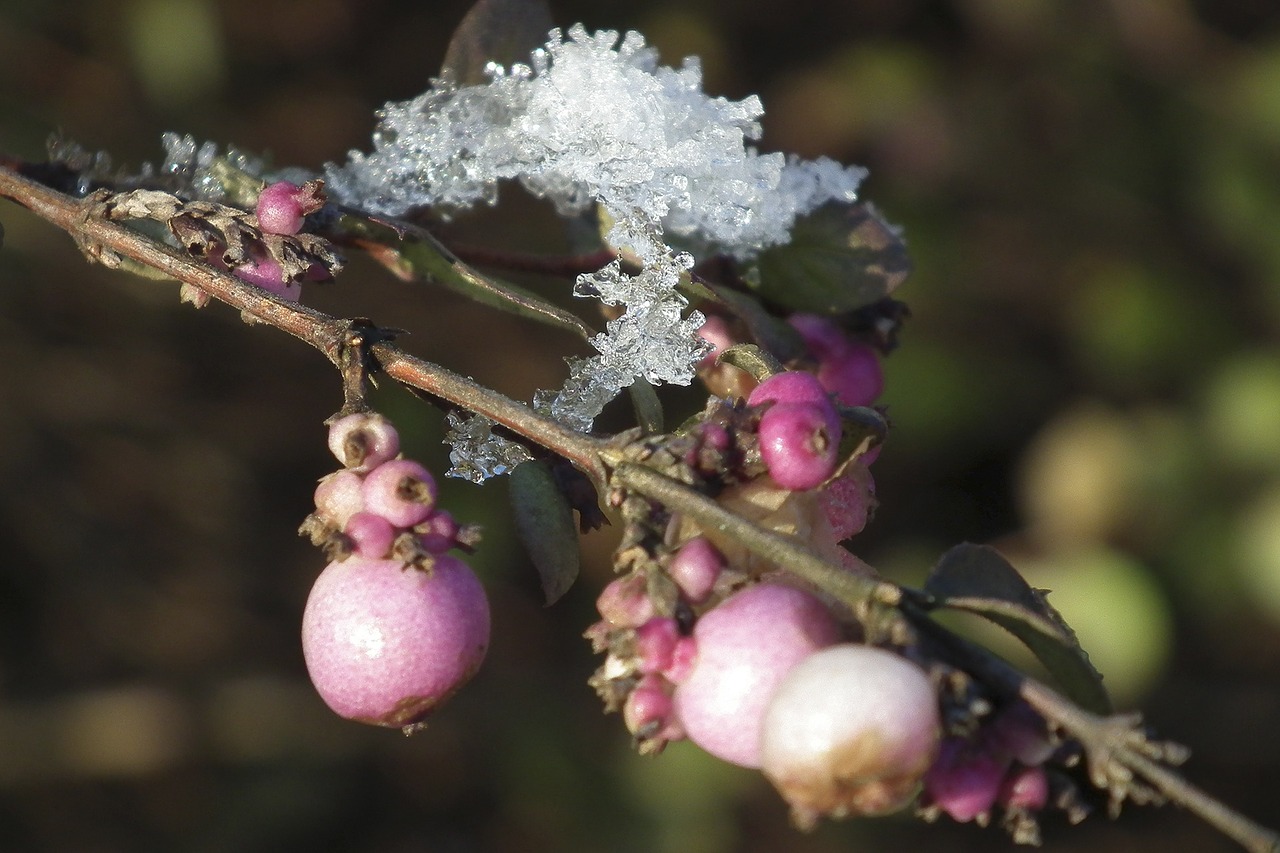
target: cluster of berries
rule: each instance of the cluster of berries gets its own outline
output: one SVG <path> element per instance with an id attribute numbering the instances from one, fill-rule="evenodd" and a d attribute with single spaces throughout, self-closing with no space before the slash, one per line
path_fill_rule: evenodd
<path id="1" fill-rule="evenodd" d="M 424 465 L 400 456 L 398 433 L 381 415 L 360 413 L 342 417 L 330 426 L 329 447 L 345 468 L 323 478 L 315 493 L 316 512 L 307 519 L 301 530 L 333 558 L 315 582 L 305 608 L 302 630 L 303 651 L 310 677 L 324 701 L 342 717 L 385 726 L 412 727 L 466 682 L 480 666 L 489 643 L 490 615 L 483 587 L 464 561 L 446 552 L 473 543 L 474 531 L 459 526 L 448 511 L 436 507 L 437 483 Z"/>
<path id="2" fill-rule="evenodd" d="M 299 234 L 306 216 L 321 209 L 325 202 L 322 181 L 315 180 L 304 183 L 301 187 L 290 182 L 282 181 L 269 184 L 261 191 L 256 206 L 258 228 L 265 234 L 291 235 Z M 286 277 L 279 262 L 264 252 L 252 252 L 248 262 L 236 267 L 233 272 L 237 277 L 289 301 L 298 301 L 301 294 L 301 284 Z"/>
<path id="3" fill-rule="evenodd" d="M 937 750 L 941 730 L 937 698 L 929 677 L 915 664 L 892 652 L 844 641 L 844 630 L 827 605 L 811 592 L 774 580 L 748 582 L 707 539 L 699 536 L 683 544 L 668 560 L 665 574 L 680 590 L 673 617 L 657 615 L 648 591 L 651 581 L 639 572 L 615 579 L 597 600 L 602 620 L 587 631 L 599 651 L 609 653 L 593 682 L 608 702 L 620 703 L 626 725 L 642 751 L 653 753 L 672 740 L 688 739 L 714 756 L 743 767 L 762 769 L 788 801 L 798 822 L 808 824 L 825 814 L 882 814 L 900 808 L 913 797 Z"/>

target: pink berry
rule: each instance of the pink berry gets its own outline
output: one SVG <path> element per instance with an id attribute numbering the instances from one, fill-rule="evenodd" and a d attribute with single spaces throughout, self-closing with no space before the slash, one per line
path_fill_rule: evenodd
<path id="1" fill-rule="evenodd" d="M 669 668 L 672 662 L 672 658 L 677 642 L 681 637 L 675 620 L 667 617 L 654 617 L 636 629 L 635 640 L 635 651 L 640 663 L 640 670 L 644 673 L 659 673 Z"/>
<path id="2" fill-rule="evenodd" d="M 447 510 L 435 509 L 425 520 L 415 527 L 415 531 L 419 534 L 419 542 L 424 550 L 432 554 L 441 554 L 451 549 L 457 542 L 457 538 L 460 528 L 453 516 Z"/>
<path id="3" fill-rule="evenodd" d="M 794 668 L 777 689 L 765 715 L 760 748 L 762 769 L 791 806 L 797 823 L 808 827 L 821 815 L 877 815 L 899 810 L 911 800 L 936 753 L 941 723 L 936 694 L 926 672 L 903 657 L 875 647 L 842 643 L 815 653 Z"/>
<path id="4" fill-rule="evenodd" d="M 344 534 L 351 540 L 354 554 L 360 557 L 371 559 L 383 559 L 387 557 L 396 535 L 396 529 L 382 516 L 367 512 L 357 512 L 349 518 L 343 530 Z"/>
<path id="5" fill-rule="evenodd" d="M 780 584 L 762 583 L 742 589 L 699 618 L 693 631 L 697 652 L 692 668 L 674 692 L 676 714 L 689 738 L 704 750 L 724 760 L 746 767 L 760 766 L 760 733 L 765 710 L 776 688 L 791 668 L 815 651 L 839 641 L 841 628 L 822 602 L 808 592 Z"/>
<path id="6" fill-rule="evenodd" d="M 363 482 L 360 476 L 351 471 L 343 470 L 328 475 L 321 480 L 315 491 L 314 497 L 317 513 L 325 521 L 340 529 L 345 527 L 351 516 L 364 509 Z"/>
<path id="7" fill-rule="evenodd" d="M 464 684 L 480 666 L 489 644 L 490 614 L 483 587 L 465 563 L 451 556 L 439 556 L 429 571 L 405 568 L 400 561 L 353 558 L 329 564 L 315 582 L 305 608 L 302 627 L 303 652 L 310 677 L 324 701 L 340 716 L 372 724 L 399 727 L 417 723 Z"/>
<path id="8" fill-rule="evenodd" d="M 1016 765 L 1004 776 L 996 799 L 1004 808 L 1033 812 L 1043 809 L 1048 803 L 1050 793 L 1048 776 L 1042 767 L 1031 767 Z"/>
<path id="9" fill-rule="evenodd" d="M 1009 764 L 1009 760 L 990 751 L 983 742 L 972 742 L 951 736 L 942 743 L 937 759 L 925 778 L 925 790 L 928 800 L 958 822 L 967 822 L 989 812 L 996 801 L 1001 784 Z"/>
<path id="10" fill-rule="evenodd" d="M 834 471 L 838 456 L 841 428 L 840 420 L 829 404 L 778 402 L 763 413 L 759 426 L 759 442 L 761 457 L 774 481 L 783 488 L 798 491 L 814 488 L 829 478 Z"/>
<path id="11" fill-rule="evenodd" d="M 876 505 L 874 481 L 870 472 L 865 466 L 856 463 L 849 466 L 842 476 L 829 482 L 819 495 L 819 500 L 837 541 L 845 540 L 862 531 L 866 524 L 872 508 Z"/>
<path id="12" fill-rule="evenodd" d="M 823 362 L 833 355 L 841 352 L 850 342 L 846 333 L 830 319 L 813 314 L 799 313 L 788 318 L 788 323 L 800 333 L 810 354 L 819 362 Z"/>
<path id="13" fill-rule="evenodd" d="M 734 337 L 728 323 L 723 317 L 716 315 L 709 315 L 696 334 L 711 345 L 711 349 L 703 357 L 697 365 L 700 370 L 714 367 L 717 355 L 738 342 Z"/>
<path id="14" fill-rule="evenodd" d="M 689 602 L 696 605 L 705 602 L 710 595 L 718 578 L 725 567 L 724 557 L 706 537 L 698 536 L 681 545 L 666 568 L 669 574 Z"/>
<path id="15" fill-rule="evenodd" d="M 297 234 L 301 229 L 305 216 L 320 209 L 324 203 L 321 180 L 307 181 L 302 187 L 286 181 L 275 182 L 266 186 L 260 193 L 255 209 L 259 227 L 263 232 L 285 235 Z"/>
<path id="16" fill-rule="evenodd" d="M 677 639 L 670 656 L 670 662 L 660 673 L 672 683 L 678 684 L 686 680 L 692 671 L 697 658 L 697 642 L 692 636 L 682 636 Z"/>
<path id="17" fill-rule="evenodd" d="M 428 470 L 418 462 L 406 459 L 394 459 L 381 464 L 366 475 L 363 485 L 365 510 L 383 516 L 394 526 L 400 528 L 412 527 L 426 519 L 434 508 L 438 490 L 434 479 Z"/>
<path id="18" fill-rule="evenodd" d="M 787 371 L 772 376 L 762 381 L 747 398 L 748 405 L 757 406 L 767 402 L 784 403 L 809 403 L 830 405 L 830 399 L 827 391 L 813 374 L 800 371 Z"/>
<path id="19" fill-rule="evenodd" d="M 880 396 L 884 389 L 884 377 L 878 354 L 871 346 L 851 340 L 843 349 L 820 361 L 817 372 L 817 378 L 824 388 L 835 395 L 840 403 L 847 406 L 868 406 Z"/>
<path id="20" fill-rule="evenodd" d="M 603 590 L 597 600 L 597 609 L 603 619 L 613 627 L 630 628 L 639 627 L 656 614 L 651 600 L 648 596 L 646 578 L 638 574 L 629 574 L 612 580 Z"/>
<path id="21" fill-rule="evenodd" d="M 234 275 L 242 280 L 259 287 L 287 301 L 295 302 L 299 300 L 302 290 L 298 283 L 285 279 L 281 265 L 271 257 L 263 256 L 254 258 L 232 270 Z"/>
<path id="22" fill-rule="evenodd" d="M 623 711 L 624 722 L 630 732 L 639 738 L 647 740 L 658 739 L 665 741 L 682 739 L 684 734 L 674 716 L 670 688 L 659 676 L 647 675 L 640 680 L 624 702 Z"/>
<path id="23" fill-rule="evenodd" d="M 339 462 L 347 468 L 360 472 L 367 472 L 396 456 L 401 451 L 398 432 L 389 420 L 377 413 L 356 413 L 339 418 L 330 425 L 328 440 L 329 448 Z"/>

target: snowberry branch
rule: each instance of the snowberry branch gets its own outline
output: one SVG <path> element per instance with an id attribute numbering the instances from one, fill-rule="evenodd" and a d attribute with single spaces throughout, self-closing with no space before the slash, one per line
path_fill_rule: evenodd
<path id="1" fill-rule="evenodd" d="M 1020 697 L 1047 720 L 1083 745 L 1095 784 L 1112 794 L 1113 803 L 1144 789 L 1129 784 L 1136 778 L 1169 801 L 1179 803 L 1254 853 L 1278 853 L 1279 837 L 1196 789 L 1166 765 L 1178 762 L 1179 750 L 1148 741 L 1132 718 L 1092 715 L 1044 685 L 1022 674 L 984 649 L 950 633 L 927 617 L 928 597 L 871 576 L 862 576 L 827 562 L 793 538 L 767 530 L 735 514 L 692 487 L 627 458 L 616 443 L 584 435 L 505 396 L 437 365 L 406 353 L 367 321 L 348 321 L 279 298 L 224 271 L 101 215 L 108 193 L 75 199 L 0 165 L 0 193 L 69 233 L 87 256 L 112 268 L 131 262 L 191 286 L 241 311 L 244 316 L 274 326 L 313 346 L 343 370 L 347 406 L 353 405 L 353 390 L 364 378 L 350 379 L 352 347 L 371 357 L 370 365 L 398 382 L 490 419 L 512 433 L 564 457 L 590 477 L 598 489 L 637 493 L 695 522 L 704 529 L 722 531 L 771 564 L 779 566 L 848 605 L 864 625 L 902 624 L 904 616 L 945 651 L 943 656 L 1002 695 Z M 453 268 L 448 272 L 487 286 L 489 281 L 466 266 L 426 232 L 409 235 Z M 369 240 L 389 247 L 384 263 L 394 260 L 390 240 Z M 414 269 L 414 273 L 439 277 L 437 270 Z"/>

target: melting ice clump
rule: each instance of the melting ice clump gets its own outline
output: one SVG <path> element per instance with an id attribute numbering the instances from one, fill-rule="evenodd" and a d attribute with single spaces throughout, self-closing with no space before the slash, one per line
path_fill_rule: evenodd
<path id="1" fill-rule="evenodd" d="M 554 29 L 546 46 L 532 53 L 529 65 L 490 66 L 488 85 L 460 87 L 438 80 L 423 95 L 382 108 L 371 153 L 351 152 L 348 163 L 326 167 L 326 189 L 340 201 L 376 213 L 397 216 L 421 205 L 453 210 L 496 201 L 499 181 L 516 179 L 531 193 L 551 200 L 563 215 L 573 215 L 597 203 L 612 221 L 609 245 L 634 256 L 643 265 L 636 275 L 625 274 L 617 262 L 579 279 L 574 293 L 624 308 L 591 343 L 598 355 L 570 361 L 570 378 L 562 390 L 537 394 L 537 407 L 576 429 L 587 431 L 605 404 L 640 376 L 654 383 L 688 384 L 705 346 L 695 333 L 703 321 L 674 288 L 695 259 L 668 246 L 664 234 L 702 250 L 748 257 L 769 246 L 786 242 L 795 219 L 828 201 L 853 201 L 865 170 L 824 159 L 809 162 L 758 152 L 748 144 L 760 137 L 761 102 L 755 95 L 737 102 L 704 94 L 698 60 L 688 58 L 680 69 L 664 67 L 639 33 L 589 32 L 577 24 L 566 35 Z"/>

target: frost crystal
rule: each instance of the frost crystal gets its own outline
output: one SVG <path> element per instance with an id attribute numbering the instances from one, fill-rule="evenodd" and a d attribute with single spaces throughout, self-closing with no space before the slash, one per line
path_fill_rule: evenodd
<path id="1" fill-rule="evenodd" d="M 655 383 L 688 384 L 707 345 L 695 333 L 704 320 L 675 289 L 695 259 L 670 247 L 666 234 L 688 246 L 746 257 L 787 240 L 796 218 L 831 200 L 852 202 L 866 170 L 823 159 L 811 163 L 758 152 L 748 144 L 760 137 L 762 106 L 755 96 L 736 102 L 705 95 L 698 60 L 688 58 L 680 69 L 661 66 L 639 33 L 606 31 L 591 34 L 577 24 L 566 35 L 554 29 L 545 47 L 534 52 L 528 65 L 489 66 L 490 83 L 460 88 L 441 80 L 415 99 L 383 106 L 371 153 L 351 152 L 348 164 L 326 166 L 326 189 L 341 202 L 379 214 L 400 215 L 420 205 L 446 210 L 496 202 L 499 181 L 515 180 L 568 216 L 596 203 L 611 221 L 608 243 L 639 261 L 642 268 L 635 276 L 623 272 L 619 261 L 579 278 L 574 293 L 625 308 L 591 343 L 598 355 L 570 361 L 570 376 L 562 390 L 535 394 L 535 407 L 574 428 L 586 432 L 605 405 L 639 377 Z M 454 471 L 477 481 L 488 475 L 492 436 L 474 422 L 466 429 L 454 426 Z"/>
<path id="2" fill-rule="evenodd" d="M 451 467 L 445 476 L 466 479 L 478 484 L 490 477 L 507 473 L 517 465 L 532 458 L 527 449 L 492 433 L 493 421 L 480 415 L 465 417 L 456 412 L 449 412 L 448 419 L 449 430 L 443 442 L 452 446 L 450 454 Z"/>

